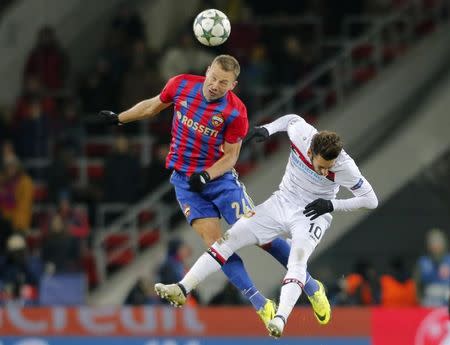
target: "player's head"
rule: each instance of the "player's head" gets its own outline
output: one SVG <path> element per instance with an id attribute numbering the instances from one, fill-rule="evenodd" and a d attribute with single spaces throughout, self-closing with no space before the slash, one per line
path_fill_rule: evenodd
<path id="1" fill-rule="evenodd" d="M 327 131 L 320 131 L 313 136 L 310 147 L 307 152 L 310 159 L 312 163 L 314 170 L 319 174 L 324 176 L 328 175 L 329 170 L 333 167 L 335 161 L 341 152 L 343 147 L 343 144 L 340 138 L 335 132 Z"/>
<path id="2" fill-rule="evenodd" d="M 437 228 L 432 228 L 427 232 L 426 237 L 426 241 L 428 253 L 434 258 L 441 258 L 447 251 L 447 241 L 446 237 L 444 233 L 441 229 Z"/>
<path id="3" fill-rule="evenodd" d="M 229 55 L 219 55 L 213 60 L 206 73 L 206 78 L 203 87 L 203 93 L 206 99 L 210 101 L 223 97 L 227 92 L 233 90 L 237 83 L 237 79 L 240 73 L 240 66 L 237 60 L 233 57 Z"/>

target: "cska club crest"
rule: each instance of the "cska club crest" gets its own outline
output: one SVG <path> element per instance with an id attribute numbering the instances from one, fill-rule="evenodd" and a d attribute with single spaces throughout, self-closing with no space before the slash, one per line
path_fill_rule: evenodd
<path id="1" fill-rule="evenodd" d="M 218 127 L 222 125 L 224 123 L 224 119 L 221 113 L 217 114 L 212 117 L 212 123 L 214 127 Z"/>

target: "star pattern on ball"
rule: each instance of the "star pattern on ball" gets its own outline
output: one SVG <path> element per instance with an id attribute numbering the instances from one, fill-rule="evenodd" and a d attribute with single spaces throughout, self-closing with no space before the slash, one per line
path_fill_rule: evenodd
<path id="1" fill-rule="evenodd" d="M 221 24 L 223 19 L 217 12 L 215 12 L 215 16 L 212 18 L 214 21 L 214 22 L 213 26 L 217 24 Z"/>
<path id="2" fill-rule="evenodd" d="M 199 41 L 204 44 L 210 46 L 220 45 L 227 40 L 230 34 L 229 23 L 228 18 L 218 10 L 206 10 L 199 14 L 196 18 L 194 24 L 194 32 Z M 226 21 L 226 25 L 224 25 L 224 21 Z M 205 29 L 206 26 L 209 29 Z M 218 33 L 222 33 L 219 36 Z"/>
<path id="3" fill-rule="evenodd" d="M 207 19 L 209 17 L 205 17 L 202 13 L 201 16 L 200 15 L 197 19 L 197 23 L 201 23 L 203 19 Z"/>
<path id="4" fill-rule="evenodd" d="M 211 30 L 208 31 L 204 30 L 203 31 L 203 35 L 200 37 L 203 37 L 208 40 L 209 43 L 210 38 L 214 36 L 211 34 Z"/>

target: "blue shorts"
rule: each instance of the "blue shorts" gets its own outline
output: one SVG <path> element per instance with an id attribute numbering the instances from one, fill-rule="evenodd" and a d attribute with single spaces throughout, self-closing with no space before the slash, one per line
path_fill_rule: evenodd
<path id="1" fill-rule="evenodd" d="M 170 181 L 174 186 L 177 199 L 181 208 L 190 225 L 193 220 L 201 218 L 224 218 L 229 225 L 234 224 L 239 218 L 253 213 L 254 206 L 252 201 L 247 194 L 244 186 L 238 179 L 237 172 L 229 172 L 216 179 L 213 180 L 206 184 L 202 192 L 200 193 L 190 191 L 188 181 L 189 178 L 184 174 L 174 171 L 171 176 Z"/>

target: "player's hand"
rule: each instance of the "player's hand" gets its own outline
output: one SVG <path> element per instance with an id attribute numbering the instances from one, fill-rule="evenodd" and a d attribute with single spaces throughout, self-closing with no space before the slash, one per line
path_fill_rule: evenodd
<path id="1" fill-rule="evenodd" d="M 114 125 L 121 125 L 123 124 L 119 121 L 118 114 L 114 113 L 113 111 L 107 110 L 103 110 L 99 112 L 99 115 L 104 123 Z"/>
<path id="2" fill-rule="evenodd" d="M 304 212 L 305 216 L 310 217 L 310 220 L 313 220 L 326 213 L 331 213 L 334 209 L 334 207 L 331 201 L 319 198 L 306 205 L 305 208 Z"/>
<path id="3" fill-rule="evenodd" d="M 244 138 L 243 143 L 244 144 L 254 139 L 255 139 L 256 142 L 262 142 L 266 140 L 270 135 L 269 136 L 269 131 L 264 127 L 253 127 L 248 133 L 246 137 Z"/>
<path id="4" fill-rule="evenodd" d="M 207 183 L 211 180 L 209 173 L 207 171 L 203 171 L 199 173 L 194 173 L 190 176 L 189 180 L 190 190 L 196 192 L 201 192 L 206 184 Z"/>

